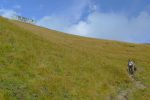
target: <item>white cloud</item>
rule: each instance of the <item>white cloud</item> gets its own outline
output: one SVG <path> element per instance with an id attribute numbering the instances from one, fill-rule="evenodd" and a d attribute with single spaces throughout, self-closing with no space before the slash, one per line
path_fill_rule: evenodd
<path id="1" fill-rule="evenodd" d="M 129 19 L 125 16 L 121 14 L 111 13 L 106 13 L 92 12 L 88 17 L 86 21 L 81 21 L 77 24 L 73 25 L 67 29 L 69 29 L 69 31 L 68 32 L 77 34 L 82 35 L 93 37 L 99 38 L 110 39 L 123 41 L 134 42 L 144 42 L 150 39 L 150 27 L 149 29 L 150 23 L 150 16 L 149 14 L 145 12 L 141 12 L 139 15 L 139 16 Z M 85 30 L 87 31 L 83 31 L 83 29 Z"/>
<path id="2" fill-rule="evenodd" d="M 88 35 L 89 27 L 86 22 L 82 21 L 81 21 L 77 24 L 73 25 L 69 27 L 67 27 L 69 28 L 65 30 L 65 32 L 74 34 L 83 36 L 87 36 Z"/>
<path id="3" fill-rule="evenodd" d="M 9 18 L 11 19 L 14 15 L 18 15 L 16 14 L 18 13 L 13 10 L 7 9 L 0 9 L 0 15 L 4 17 Z"/>

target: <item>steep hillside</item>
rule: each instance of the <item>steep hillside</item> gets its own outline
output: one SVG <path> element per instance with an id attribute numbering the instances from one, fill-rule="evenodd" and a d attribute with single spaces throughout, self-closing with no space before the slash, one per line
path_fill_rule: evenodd
<path id="1" fill-rule="evenodd" d="M 16 21 L 13 21 L 2 18 L 0 18 L 0 99 L 17 99 L 21 100 L 25 99 L 30 100 L 36 99 L 55 100 L 95 100 L 116 99 L 120 92 L 124 90 L 130 89 L 130 94 L 126 95 L 128 99 L 143 100 L 148 100 L 150 96 L 150 85 L 149 87 L 150 79 L 150 62 L 150 45 L 131 44 L 112 41 L 101 40 L 76 36 L 50 30 L 40 27 Z M 127 62 L 129 58 L 133 58 L 136 62 L 138 67 L 138 70 L 136 74 L 136 79 L 143 83 L 146 88 L 140 89 L 134 89 L 135 85 L 132 79 L 128 75 L 127 70 Z"/>

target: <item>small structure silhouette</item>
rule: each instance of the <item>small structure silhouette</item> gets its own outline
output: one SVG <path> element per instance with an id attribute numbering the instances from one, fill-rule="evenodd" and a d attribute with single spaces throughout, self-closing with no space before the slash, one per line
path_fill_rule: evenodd
<path id="1" fill-rule="evenodd" d="M 32 19 L 21 16 L 17 15 L 13 15 L 12 18 L 12 19 L 20 21 L 27 23 L 34 24 L 36 23 L 36 21 Z"/>

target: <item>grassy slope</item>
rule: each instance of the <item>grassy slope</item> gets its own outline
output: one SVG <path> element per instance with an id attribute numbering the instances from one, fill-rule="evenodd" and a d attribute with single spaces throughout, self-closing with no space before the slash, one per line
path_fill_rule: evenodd
<path id="1" fill-rule="evenodd" d="M 66 34 L 27 24 L 19 22 L 5 20 L 7 19 L 0 18 L 0 98 L 7 99 L 11 98 L 16 99 L 51 99 L 56 100 L 69 99 L 74 100 L 83 99 L 87 100 L 96 99 L 108 99 L 109 97 L 114 98 L 120 90 L 134 86 L 132 82 L 128 77 L 126 69 L 127 61 L 129 57 L 135 59 L 139 67 L 138 73 L 136 75 L 148 88 L 144 90 L 139 90 L 131 94 L 129 98 L 133 98 L 141 100 L 146 100 L 150 95 L 149 85 L 150 81 L 150 62 L 149 64 L 150 58 L 150 45 L 140 45 L 109 41 L 86 38 Z"/>

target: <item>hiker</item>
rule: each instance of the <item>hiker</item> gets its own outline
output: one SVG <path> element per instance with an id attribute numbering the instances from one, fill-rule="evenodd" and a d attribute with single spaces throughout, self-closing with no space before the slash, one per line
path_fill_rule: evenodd
<path id="1" fill-rule="evenodd" d="M 136 70 L 135 62 L 133 60 L 129 60 L 128 63 L 128 70 L 129 74 L 133 75 Z"/>

